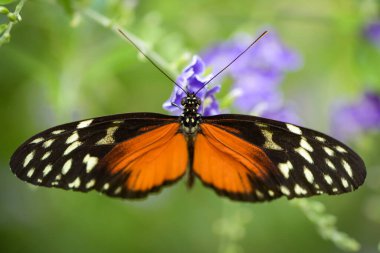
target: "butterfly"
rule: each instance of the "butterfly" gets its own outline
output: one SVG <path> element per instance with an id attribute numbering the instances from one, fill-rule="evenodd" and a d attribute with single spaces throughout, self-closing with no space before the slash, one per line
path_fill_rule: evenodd
<path id="1" fill-rule="evenodd" d="M 150 193 L 158 191 L 163 187 L 175 183 L 187 174 L 189 188 L 198 179 L 207 187 L 211 188 L 218 194 L 233 200 L 255 202 L 269 201 L 284 196 L 289 199 L 324 194 L 334 195 L 353 191 L 363 184 L 366 174 L 364 162 L 353 150 L 339 141 L 322 133 L 292 124 L 254 116 L 234 114 L 224 114 L 204 117 L 198 111 L 202 102 L 197 96 L 197 92 L 189 92 L 184 90 L 186 95 L 181 102 L 182 113 L 179 117 L 153 113 L 128 113 L 95 118 L 63 124 L 44 131 L 34 136 L 22 144 L 11 157 L 10 166 L 14 174 L 22 180 L 35 185 L 85 192 L 95 190 L 109 196 L 129 199 L 146 197 Z"/>

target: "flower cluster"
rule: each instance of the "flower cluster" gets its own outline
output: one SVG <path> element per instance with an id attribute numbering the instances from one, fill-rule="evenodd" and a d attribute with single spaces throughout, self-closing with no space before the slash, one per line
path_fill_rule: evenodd
<path id="1" fill-rule="evenodd" d="M 270 33 L 259 41 L 237 61 L 221 74 L 214 82 L 223 82 L 223 78 L 228 77 L 232 78 L 233 82 L 233 86 L 230 94 L 235 97 L 234 105 L 241 113 L 248 113 L 265 117 L 296 123 L 298 119 L 296 115 L 290 108 L 283 105 L 283 99 L 279 89 L 286 72 L 298 69 L 301 65 L 301 59 L 299 55 L 284 45 L 275 32 L 271 31 Z M 189 92 L 195 92 L 213 77 L 211 75 L 204 77 L 203 74 L 205 66 L 212 66 L 214 70 L 220 70 L 228 64 L 252 42 L 252 37 L 248 36 L 238 36 L 229 41 L 217 44 L 211 47 L 201 54 L 204 62 L 198 57 L 194 57 L 192 62 L 181 74 L 177 79 L 177 83 Z M 220 112 L 218 103 L 215 98 L 215 94 L 221 89 L 219 84 L 209 90 L 205 89 L 199 91 L 198 95 L 203 102 L 203 107 L 199 109 L 204 116 L 217 114 Z M 172 113 L 177 115 L 181 113 L 181 109 L 177 106 L 186 93 L 176 86 L 171 96 L 164 104 L 164 108 Z"/>
<path id="2" fill-rule="evenodd" d="M 333 135 L 338 138 L 342 140 L 347 140 L 354 137 L 359 135 L 364 132 L 374 130 L 380 131 L 380 95 L 373 92 L 366 92 L 358 102 L 354 103 L 346 104 L 337 106 L 333 111 L 332 116 L 332 121 L 331 126 Z"/>
<path id="3" fill-rule="evenodd" d="M 236 97 L 234 104 L 238 111 L 275 119 L 297 123 L 298 119 L 295 113 L 289 108 L 284 106 L 282 95 L 279 91 L 279 86 L 282 82 L 286 72 L 293 71 L 299 68 L 302 63 L 301 57 L 294 51 L 285 46 L 274 31 L 271 31 L 259 41 L 237 61 L 233 64 L 222 74 L 221 78 L 227 76 L 231 77 L 233 81 L 233 85 L 231 93 Z M 207 66 L 212 66 L 214 70 L 221 69 L 246 48 L 252 40 L 252 36 L 240 35 L 229 41 L 218 44 L 206 50 L 202 55 Z"/>
<path id="4" fill-rule="evenodd" d="M 207 81 L 208 82 L 212 77 L 212 75 L 204 76 L 205 67 L 204 63 L 198 56 L 194 56 L 192 62 L 189 66 L 185 68 L 178 78 L 177 77 L 176 83 L 188 92 L 192 93 L 196 93 L 198 90 L 197 96 L 202 100 L 202 104 L 198 111 L 200 113 L 205 116 L 219 114 L 219 105 L 215 97 L 215 93 L 219 92 L 220 88 L 220 85 L 217 85 L 210 89 L 207 89 L 207 85 L 204 89 L 201 89 Z M 163 108 L 168 111 L 175 115 L 179 115 L 182 111 L 180 108 L 182 98 L 186 96 L 186 93 L 176 85 L 169 99 L 163 104 Z"/>

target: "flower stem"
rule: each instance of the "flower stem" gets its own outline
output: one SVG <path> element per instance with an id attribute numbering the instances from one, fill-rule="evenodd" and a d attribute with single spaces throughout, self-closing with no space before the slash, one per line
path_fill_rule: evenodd
<path id="1" fill-rule="evenodd" d="M 149 48 L 145 42 L 134 34 L 124 29 L 118 24 L 113 21 L 107 17 L 91 9 L 84 9 L 81 13 L 85 16 L 91 19 L 104 27 L 109 28 L 116 33 L 125 40 L 125 38 L 120 34 L 119 30 L 122 30 L 137 46 L 140 49 L 154 61 L 157 65 L 166 70 L 166 73 L 172 76 L 176 77 L 178 74 L 169 63 L 164 60 L 160 55 Z"/>
<path id="2" fill-rule="evenodd" d="M 11 36 L 10 33 L 14 25 L 20 21 L 21 21 L 21 18 L 20 13 L 23 7 L 26 0 L 21 0 L 17 5 L 14 12 L 13 13 L 9 13 L 8 16 L 9 21 L 7 25 L 7 27 L 0 35 L 0 46 L 10 41 Z"/>
<path id="3" fill-rule="evenodd" d="M 332 241 L 336 246 L 346 251 L 358 251 L 360 248 L 360 244 L 354 239 L 350 237 L 346 234 L 336 229 L 336 217 L 325 212 L 325 206 L 321 202 L 302 199 L 294 200 L 291 203 L 298 207 L 312 223 L 316 226 L 318 231 L 322 238 Z"/>

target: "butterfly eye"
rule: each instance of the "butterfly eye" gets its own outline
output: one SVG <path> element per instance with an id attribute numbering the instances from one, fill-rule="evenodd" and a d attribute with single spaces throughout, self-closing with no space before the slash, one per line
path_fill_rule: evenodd
<path id="1" fill-rule="evenodd" d="M 183 107 L 186 103 L 186 97 L 184 97 L 183 99 L 182 97 L 181 104 Z"/>
<path id="2" fill-rule="evenodd" d="M 201 101 L 198 97 L 197 99 L 197 104 L 200 105 L 201 103 Z"/>

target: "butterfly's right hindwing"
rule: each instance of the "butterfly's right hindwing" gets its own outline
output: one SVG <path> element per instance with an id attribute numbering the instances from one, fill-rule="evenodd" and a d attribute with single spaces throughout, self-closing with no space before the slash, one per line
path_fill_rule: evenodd
<path id="1" fill-rule="evenodd" d="M 118 144 L 136 137 L 157 128 L 177 121 L 177 117 L 173 117 L 159 114 L 149 113 L 132 113 L 108 116 L 74 122 L 54 127 L 38 134 L 28 140 L 18 148 L 11 158 L 10 165 L 13 173 L 22 180 L 37 185 L 48 187 L 54 187 L 86 192 L 95 189 L 112 196 L 125 197 L 139 197 L 139 193 L 132 193 L 127 190 L 119 188 L 128 175 L 120 175 L 110 176 L 108 172 L 101 163 L 102 158 L 114 148 Z"/>

